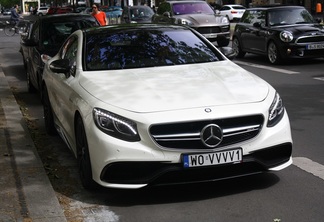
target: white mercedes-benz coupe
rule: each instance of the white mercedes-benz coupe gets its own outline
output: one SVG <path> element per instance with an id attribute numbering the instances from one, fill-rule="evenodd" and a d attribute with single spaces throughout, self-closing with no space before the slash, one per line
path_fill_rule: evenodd
<path id="1" fill-rule="evenodd" d="M 136 189 L 151 185 L 190 183 L 212 181 L 283 169 L 292 163 L 292 140 L 289 119 L 281 98 L 274 88 L 257 76 L 241 68 L 228 59 L 212 44 L 196 31 L 187 27 L 151 24 L 130 24 L 128 25 L 116 25 L 79 30 L 73 33 L 62 46 L 58 54 L 51 59 L 43 55 L 44 60 L 48 59 L 44 69 L 42 89 L 42 96 L 46 129 L 48 133 L 58 133 L 73 152 L 78 161 L 81 181 L 85 188 L 95 188 L 98 184 L 105 187 L 114 188 Z"/>

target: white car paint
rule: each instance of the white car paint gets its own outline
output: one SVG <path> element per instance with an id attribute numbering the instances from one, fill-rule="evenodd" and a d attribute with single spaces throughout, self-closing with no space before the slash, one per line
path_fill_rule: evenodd
<path id="1" fill-rule="evenodd" d="M 57 55 L 46 64 L 43 77 L 48 89 L 51 105 L 55 114 L 55 122 L 62 137 L 76 156 L 76 147 L 74 121 L 76 112 L 79 112 L 84 123 L 90 153 L 93 179 L 99 184 L 105 187 L 134 189 L 144 187 L 147 183 L 134 184 L 112 183 L 102 181 L 101 176 L 104 168 L 111 163 L 141 161 L 152 161 L 174 163 L 181 163 L 183 153 L 211 152 L 217 149 L 166 149 L 155 142 L 149 132 L 150 127 L 154 124 L 208 120 L 262 114 L 267 122 L 269 109 L 276 94 L 275 89 L 263 80 L 239 67 L 229 60 L 200 64 L 135 69 L 83 72 L 81 60 L 82 42 L 82 31 L 77 31 L 79 44 L 76 59 L 76 71 L 75 76 L 66 76 L 62 74 L 51 74 L 49 64 L 60 57 Z M 233 148 L 241 147 L 245 156 L 261 149 L 292 142 L 289 119 L 285 110 L 283 117 L 279 123 L 272 127 L 268 127 L 264 124 L 259 134 L 251 140 L 223 147 L 217 150 L 227 150 Z M 94 122 L 93 110 L 97 107 L 127 118 L 136 123 L 140 141 L 134 142 L 125 141 L 108 135 L 99 129 Z M 292 161 L 291 156 L 289 160 L 268 170 L 280 170 L 290 165 Z M 207 107 L 210 112 L 205 112 Z"/>

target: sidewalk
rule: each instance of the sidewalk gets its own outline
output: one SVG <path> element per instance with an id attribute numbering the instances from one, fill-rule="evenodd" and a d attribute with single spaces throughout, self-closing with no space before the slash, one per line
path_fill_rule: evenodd
<path id="1" fill-rule="evenodd" d="M 66 220 L 63 210 L 60 205 L 54 190 L 47 176 L 30 135 L 25 121 L 18 105 L 10 89 L 7 81 L 0 64 L 0 173 L 0 222 L 10 222 L 14 221 L 23 222 L 62 222 Z"/>

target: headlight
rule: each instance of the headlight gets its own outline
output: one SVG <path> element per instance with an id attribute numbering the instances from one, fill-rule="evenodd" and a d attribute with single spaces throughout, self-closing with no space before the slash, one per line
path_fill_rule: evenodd
<path id="1" fill-rule="evenodd" d="M 293 34 L 291 32 L 287 31 L 282 31 L 280 34 L 280 39 L 284 42 L 291 42 L 293 39 Z"/>
<path id="2" fill-rule="evenodd" d="M 189 20 L 185 19 L 179 19 L 178 22 L 178 24 L 183 25 L 185 25 L 190 26 L 194 24 Z"/>
<path id="3" fill-rule="evenodd" d="M 94 108 L 93 111 L 93 115 L 94 121 L 97 127 L 104 132 L 109 135 L 117 138 L 120 139 L 132 142 L 141 140 L 138 134 L 137 129 L 136 123 L 128 119 L 118 115 L 99 108 Z"/>
<path id="4" fill-rule="evenodd" d="M 284 114 L 284 108 L 282 100 L 279 95 L 280 94 L 276 93 L 275 97 L 269 109 L 268 123 L 267 125 L 268 127 L 272 127 L 276 125 L 282 118 Z"/>
<path id="5" fill-rule="evenodd" d="M 226 24 L 230 22 L 229 21 L 227 17 L 225 16 L 216 16 L 216 23 Z"/>

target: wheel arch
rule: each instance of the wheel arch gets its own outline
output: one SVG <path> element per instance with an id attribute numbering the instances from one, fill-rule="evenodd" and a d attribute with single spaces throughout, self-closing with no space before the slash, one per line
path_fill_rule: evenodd
<path id="1" fill-rule="evenodd" d="M 77 142 L 76 139 L 77 134 L 76 136 L 77 130 L 76 132 L 77 124 L 78 119 L 81 119 L 82 123 L 83 121 L 82 116 L 80 112 L 78 111 L 80 110 L 76 110 L 74 114 L 73 128 L 74 134 L 74 139 L 73 137 L 74 143 L 74 148 L 72 148 L 74 154 L 77 159 L 79 150 L 77 150 L 78 148 L 76 142 Z"/>

